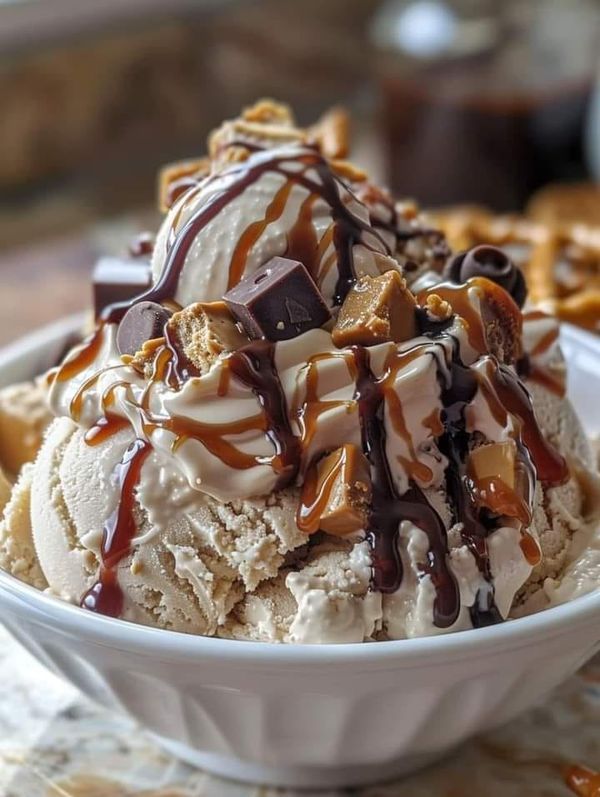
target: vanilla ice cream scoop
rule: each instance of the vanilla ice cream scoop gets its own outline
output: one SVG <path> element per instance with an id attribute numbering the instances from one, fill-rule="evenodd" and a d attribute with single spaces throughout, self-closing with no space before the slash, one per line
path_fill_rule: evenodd
<path id="1" fill-rule="evenodd" d="M 559 362 L 551 350 L 557 338 L 544 319 L 524 313 L 493 270 L 479 275 L 476 257 L 466 283 L 441 282 L 437 272 L 448 254 L 442 236 L 370 184 L 362 172 L 337 157 L 344 150 L 320 130 L 295 128 L 286 109 L 264 101 L 223 127 L 210 139 L 210 157 L 173 170 L 161 193 L 167 213 L 152 252 L 152 285 L 143 295 L 103 308 L 94 335 L 72 350 L 47 378 L 54 421 L 26 486 L 31 498 L 31 527 L 28 532 L 50 590 L 90 611 L 192 633 L 300 643 L 356 641 L 438 634 L 501 622 L 546 589 L 544 581 L 561 576 L 573 534 L 589 520 L 581 472 L 590 467 L 582 436 L 562 392 Z M 428 279 L 412 289 L 404 273 L 427 268 Z M 500 253 L 511 275 L 515 267 Z"/>
<path id="2" fill-rule="evenodd" d="M 341 304 L 356 277 L 365 274 L 378 274 L 377 256 L 390 253 L 383 240 L 371 225 L 367 208 L 359 202 L 322 156 L 313 149 L 294 145 L 252 153 L 243 163 L 231 165 L 222 172 L 210 175 L 182 195 L 168 213 L 158 234 L 152 264 L 155 285 L 153 295 L 162 294 L 185 306 L 193 302 L 218 300 L 245 276 L 251 274 L 272 257 L 281 256 L 301 260 L 314 278 L 326 302 L 332 307 Z"/>

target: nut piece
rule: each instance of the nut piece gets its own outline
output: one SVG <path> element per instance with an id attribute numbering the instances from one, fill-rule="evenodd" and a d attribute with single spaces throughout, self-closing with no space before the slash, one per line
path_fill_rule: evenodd
<path id="1" fill-rule="evenodd" d="M 316 142 L 319 146 L 320 150 L 325 157 L 335 159 L 346 158 L 349 150 L 350 124 L 348 113 L 342 107 L 333 107 L 324 114 L 318 122 L 307 130 L 308 139 Z"/>
<path id="2" fill-rule="evenodd" d="M 368 346 L 387 341 L 402 342 L 415 337 L 417 333 L 416 318 L 416 300 L 407 287 L 404 279 L 397 270 L 390 270 L 377 277 L 364 276 L 360 278 L 349 293 L 341 308 L 335 325 L 332 331 L 333 342 L 339 347 L 354 345 Z"/>
<path id="3" fill-rule="evenodd" d="M 364 170 L 347 160 L 341 159 L 333 159 L 331 162 L 331 167 L 334 172 L 345 180 L 351 183 L 361 183 L 367 180 L 367 174 Z"/>
<path id="4" fill-rule="evenodd" d="M 168 211 L 178 197 L 188 188 L 210 173 L 210 161 L 207 157 L 197 159 L 180 161 L 166 165 L 159 171 L 159 210 L 164 213 Z"/>
<path id="5" fill-rule="evenodd" d="M 371 496 L 371 485 L 369 465 L 363 453 L 355 445 L 345 444 L 320 460 L 309 468 L 302 490 L 301 499 L 298 515 L 298 525 L 300 529 L 310 534 L 320 529 L 332 535 L 343 536 L 357 532 L 365 527 Z"/>
<path id="6" fill-rule="evenodd" d="M 52 416 L 46 402 L 46 392 L 41 382 L 27 382 L 10 386 L 0 391 L 0 463 L 7 472 L 16 476 L 24 463 L 32 461 L 36 456 L 42 441 L 44 431 L 51 421 Z"/>
<path id="7" fill-rule="evenodd" d="M 235 144 L 235 149 L 243 149 L 247 158 L 253 146 L 269 148 L 289 143 L 304 143 L 306 136 L 304 131 L 295 127 L 293 116 L 289 107 L 264 98 L 242 112 L 241 117 L 223 122 L 220 127 L 211 132 L 208 139 L 208 150 L 211 158 L 220 163 L 229 160 L 225 153 Z M 243 154 L 237 153 L 236 160 L 244 159 Z M 252 145 L 249 150 L 244 148 L 244 144 Z"/>
<path id="8" fill-rule="evenodd" d="M 255 122 L 265 124 L 275 124 L 293 126 L 295 123 L 291 109 L 287 104 L 280 103 L 270 98 L 262 98 L 253 105 L 244 109 L 242 113 L 242 118 L 249 122 Z"/>
<path id="9" fill-rule="evenodd" d="M 216 359 L 223 353 L 235 351 L 249 342 L 247 337 L 241 332 L 224 302 L 219 301 L 211 303 L 195 303 L 174 314 L 167 324 L 168 331 L 173 335 L 186 358 L 203 374 L 207 372 Z"/>
<path id="10" fill-rule="evenodd" d="M 470 451 L 468 469 L 473 478 L 479 482 L 490 478 L 499 479 L 512 490 L 515 486 L 515 461 L 516 457 L 515 444 L 511 441 L 506 442 L 483 445 Z"/>
<path id="11" fill-rule="evenodd" d="M 440 321 L 448 320 L 452 314 L 452 307 L 448 302 L 442 299 L 439 295 L 434 293 L 427 296 L 424 308 L 429 317 L 433 320 Z"/>

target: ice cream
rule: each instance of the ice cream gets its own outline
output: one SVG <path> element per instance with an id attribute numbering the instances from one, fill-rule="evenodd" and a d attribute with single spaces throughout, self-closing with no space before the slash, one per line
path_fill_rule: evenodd
<path id="1" fill-rule="evenodd" d="M 47 406 L 45 388 L 39 380 L 11 385 L 0 390 L 0 464 L 9 473 L 16 476 L 25 463 L 33 461 L 41 444 L 44 431 L 52 420 L 52 416 Z"/>
<path id="2" fill-rule="evenodd" d="M 37 567 L 51 592 L 88 610 L 172 630 L 242 639 L 303 643 L 397 639 L 481 627 L 551 603 L 550 579 L 558 582 L 569 565 L 573 538 L 591 525 L 591 455 L 582 431 L 563 394 L 563 370 L 553 320 L 522 307 L 526 289 L 521 273 L 500 250 L 485 246 L 451 257 L 442 234 L 428 226 L 413 204 L 398 204 L 343 157 L 346 147 L 339 113 L 310 129 L 296 128 L 288 108 L 264 100 L 211 135 L 208 157 L 164 170 L 159 198 L 166 215 L 154 243 L 139 248 L 140 274 L 130 261 L 110 304 L 110 284 L 103 279 L 96 331 L 48 375 L 49 402 L 55 416 L 34 467 L 22 477 L 22 501 L 31 500 L 30 524 L 4 520 L 4 566 L 18 575 L 17 559 Z M 152 283 L 140 297 L 137 293 L 150 261 Z"/>

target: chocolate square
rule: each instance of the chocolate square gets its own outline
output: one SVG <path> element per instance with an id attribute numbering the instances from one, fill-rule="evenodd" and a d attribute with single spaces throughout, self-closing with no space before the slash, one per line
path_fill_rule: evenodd
<path id="1" fill-rule="evenodd" d="M 276 256 L 252 274 L 247 276 L 223 296 L 232 313 L 251 338 L 262 338 L 272 341 L 286 340 L 297 336 L 311 329 L 320 327 L 330 319 L 330 313 L 317 287 L 306 268 L 301 262 Z"/>
<path id="2" fill-rule="evenodd" d="M 149 288 L 151 281 L 150 266 L 148 260 L 140 258 L 132 259 L 124 259 L 113 257 L 103 257 L 97 263 L 93 272 L 93 287 L 94 309 L 97 318 L 107 306 L 134 298 Z"/>

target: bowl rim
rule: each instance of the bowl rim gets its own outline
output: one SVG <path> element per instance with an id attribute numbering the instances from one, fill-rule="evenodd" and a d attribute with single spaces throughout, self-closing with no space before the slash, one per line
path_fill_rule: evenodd
<path id="1" fill-rule="evenodd" d="M 471 629 L 444 634 L 370 643 L 283 644 L 210 637 L 152 627 L 88 612 L 75 605 L 21 582 L 13 575 L 0 570 L 0 604 L 12 604 L 15 613 L 27 612 L 31 621 L 51 626 L 98 644 L 157 657 L 196 660 L 227 660 L 262 665 L 277 664 L 314 665 L 334 663 L 412 664 L 417 660 L 430 660 L 434 663 L 444 660 L 485 655 L 498 648 L 504 650 L 532 646 L 541 641 L 557 637 L 594 623 L 597 639 L 590 637 L 590 646 L 600 643 L 600 588 L 563 604 L 545 609 L 535 614 L 480 629 Z"/>
<path id="2" fill-rule="evenodd" d="M 31 621 L 75 634 L 89 641 L 112 647 L 162 657 L 186 658 L 192 660 L 215 659 L 261 664 L 317 665 L 349 663 L 411 664 L 418 660 L 460 659 L 485 654 L 491 650 L 524 647 L 539 641 L 563 635 L 573 629 L 600 620 L 600 586 L 590 593 L 531 615 L 484 628 L 407 639 L 382 641 L 373 643 L 309 644 L 285 644 L 236 640 L 191 634 L 146 626 L 89 612 L 26 584 L 7 572 L 0 570 L 0 604 L 9 603 L 15 614 L 29 613 Z M 0 348 L 0 379 L 4 368 L 19 357 L 49 346 L 81 327 L 85 314 L 74 314 L 39 328 L 5 347 Z M 577 344 L 600 353 L 600 338 L 570 325 L 562 325 L 562 331 Z M 592 645 L 600 642 L 600 622 L 597 622 L 597 639 L 589 639 Z"/>

